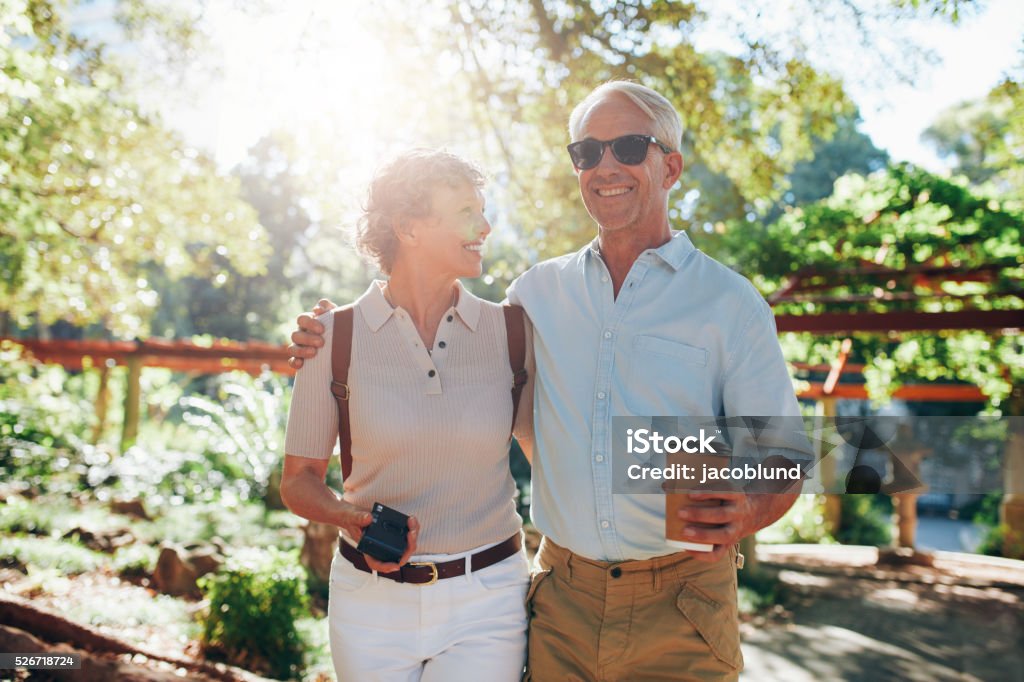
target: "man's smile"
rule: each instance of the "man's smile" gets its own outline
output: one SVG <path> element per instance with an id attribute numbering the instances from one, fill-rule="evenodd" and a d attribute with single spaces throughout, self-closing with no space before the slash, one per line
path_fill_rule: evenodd
<path id="1" fill-rule="evenodd" d="M 613 187 L 609 188 L 599 188 L 594 191 L 598 196 L 607 198 L 621 195 L 632 191 L 633 187 Z"/>

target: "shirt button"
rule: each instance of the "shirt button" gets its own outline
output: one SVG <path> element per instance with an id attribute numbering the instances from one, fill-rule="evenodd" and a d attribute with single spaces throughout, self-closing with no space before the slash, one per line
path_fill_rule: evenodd
<path id="1" fill-rule="evenodd" d="M 439 348 L 443 348 L 442 349 L 446 347 L 446 342 L 444 341 L 440 341 L 438 344 Z"/>
<path id="2" fill-rule="evenodd" d="M 431 371 L 430 369 L 427 376 L 432 378 L 436 375 L 436 371 L 432 369 Z"/>
<path id="3" fill-rule="evenodd" d="M 608 528 L 610 527 L 610 523 L 606 520 L 601 522 L 601 527 L 604 528 Z"/>
<path id="4" fill-rule="evenodd" d="M 605 331 L 604 336 L 605 339 L 610 339 L 612 336 L 612 332 L 608 331 Z"/>
<path id="5" fill-rule="evenodd" d="M 453 321 L 453 317 L 452 315 L 448 315 L 446 319 L 448 323 Z"/>
<path id="6" fill-rule="evenodd" d="M 599 463 L 604 461 L 604 456 L 602 455 L 597 455 L 595 458 L 598 463 L 599 461 Z"/>
<path id="7" fill-rule="evenodd" d="M 605 392 L 598 392 L 597 397 L 601 400 L 605 399 L 606 395 Z"/>
<path id="8" fill-rule="evenodd" d="M 608 282 L 608 278 L 606 275 L 601 277 L 601 280 L 603 283 L 607 283 Z"/>
<path id="9" fill-rule="evenodd" d="M 622 571 L 620 567 L 616 566 L 611 569 L 610 572 L 611 577 L 615 579 L 619 578 L 622 574 Z"/>

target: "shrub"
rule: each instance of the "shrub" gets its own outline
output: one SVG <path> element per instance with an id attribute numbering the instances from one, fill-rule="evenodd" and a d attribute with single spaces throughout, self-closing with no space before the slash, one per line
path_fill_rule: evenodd
<path id="1" fill-rule="evenodd" d="M 122 576 L 132 578 L 149 576 L 155 568 L 159 552 L 157 548 L 150 545 L 135 543 L 118 549 L 114 553 L 112 559 L 112 565 L 115 571 Z"/>
<path id="2" fill-rule="evenodd" d="M 1013 533 L 1007 524 L 999 524 L 989 528 L 976 552 L 984 555 L 1020 559 L 1024 558 L 1024 537 L 1019 533 Z"/>
<path id="3" fill-rule="evenodd" d="M 204 619 L 201 640 L 208 653 L 222 653 L 229 661 L 255 671 L 269 674 L 280 679 L 296 676 L 301 672 L 307 646 L 296 626 L 296 621 L 308 613 L 308 598 L 305 591 L 306 576 L 295 552 L 284 552 L 271 548 L 267 550 L 247 549 L 232 555 L 218 574 L 201 578 L 198 584 L 209 602 L 209 609 Z"/>
<path id="4" fill-rule="evenodd" d="M 289 392 L 287 379 L 266 372 L 255 380 L 239 371 L 217 377 L 213 397 L 189 396 L 179 400 L 183 421 L 206 435 L 205 458 L 221 460 L 229 478 L 245 482 L 246 487 L 242 494 L 243 499 L 262 497 L 266 492 L 272 473 L 279 465 L 282 454 L 284 432 L 287 419 Z"/>
<path id="5" fill-rule="evenodd" d="M 877 546 L 884 546 L 890 544 L 892 540 L 890 514 L 886 512 L 886 503 L 891 513 L 891 501 L 885 496 L 862 494 L 846 494 L 841 496 L 841 516 L 840 527 L 835 537 L 842 544 Z"/>
<path id="6" fill-rule="evenodd" d="M 780 588 L 781 584 L 776 575 L 762 570 L 745 570 L 737 572 L 738 588 L 738 608 L 741 613 L 752 614 L 769 608 L 780 601 Z"/>
<path id="7" fill-rule="evenodd" d="M 829 534 L 825 524 L 822 495 L 799 495 L 791 508 L 777 522 L 759 532 L 757 536 L 759 542 L 770 544 L 807 543 L 812 544 L 834 544 L 835 540 Z"/>

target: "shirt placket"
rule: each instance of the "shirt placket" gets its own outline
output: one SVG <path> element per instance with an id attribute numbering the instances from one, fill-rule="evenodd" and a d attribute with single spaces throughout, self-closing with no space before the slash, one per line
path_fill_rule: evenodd
<path id="1" fill-rule="evenodd" d="M 645 258 L 641 256 L 633 265 L 625 280 L 600 332 L 596 381 L 593 405 L 591 462 L 600 537 L 605 556 L 624 559 L 617 532 L 613 501 L 613 474 L 611 456 L 611 381 L 614 368 L 614 358 L 620 336 L 619 332 L 622 322 L 632 305 L 649 266 Z M 610 298 L 614 292 L 604 261 L 595 256 L 601 275 L 600 296 Z"/>
<path id="2" fill-rule="evenodd" d="M 407 345 L 421 373 L 424 383 L 424 395 L 438 395 L 442 393 L 440 373 L 436 364 L 440 358 L 433 358 L 424 345 L 414 324 L 408 314 L 402 309 L 395 310 L 395 316 L 401 336 Z M 453 316 L 450 310 L 446 315 L 446 320 Z"/>

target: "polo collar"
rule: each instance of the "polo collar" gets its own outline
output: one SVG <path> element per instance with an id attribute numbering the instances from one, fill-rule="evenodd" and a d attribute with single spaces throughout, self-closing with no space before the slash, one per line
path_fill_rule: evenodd
<path id="1" fill-rule="evenodd" d="M 647 250 L 643 253 L 652 253 L 675 271 L 679 270 L 686 258 L 696 249 L 689 238 L 685 231 L 674 231 L 670 240 L 656 249 Z M 592 256 L 601 257 L 598 239 L 594 238 L 586 248 Z"/>
<path id="2" fill-rule="evenodd" d="M 389 304 L 382 291 L 385 282 L 381 280 L 374 280 L 363 295 L 356 302 L 356 306 L 360 309 L 367 324 L 373 332 L 377 332 L 395 313 L 395 309 Z M 481 313 L 481 301 L 464 287 L 461 281 L 456 281 L 459 292 L 458 301 L 455 307 L 455 313 L 470 331 L 476 332 Z"/>

